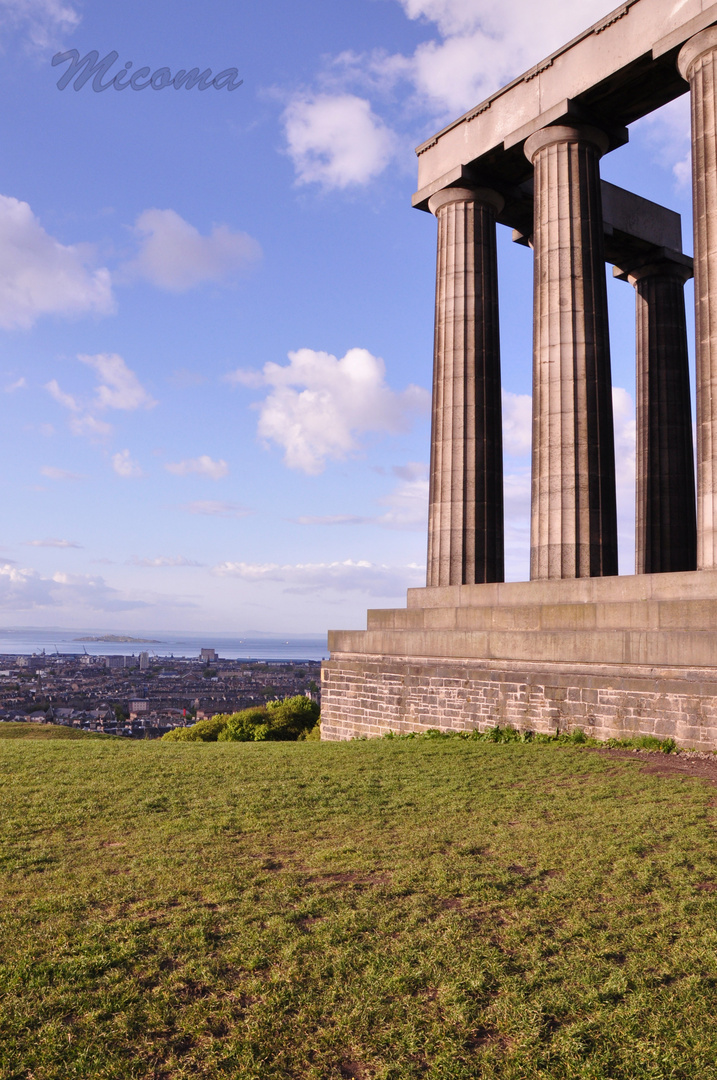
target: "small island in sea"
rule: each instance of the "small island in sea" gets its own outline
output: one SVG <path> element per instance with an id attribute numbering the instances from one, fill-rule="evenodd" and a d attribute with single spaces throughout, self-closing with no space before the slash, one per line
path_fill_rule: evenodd
<path id="1" fill-rule="evenodd" d="M 130 636 L 108 634 L 99 636 L 94 635 L 75 638 L 72 641 L 83 643 L 120 643 L 143 644 L 162 644 L 160 640 L 130 637 Z"/>

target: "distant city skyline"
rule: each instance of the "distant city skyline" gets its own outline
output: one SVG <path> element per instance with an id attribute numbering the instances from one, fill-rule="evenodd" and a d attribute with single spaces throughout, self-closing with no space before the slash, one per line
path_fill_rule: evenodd
<path id="1" fill-rule="evenodd" d="M 0 119 L 5 154 L 0 165 L 0 399 L 4 404 L 3 530 L 0 539 L 0 626 L 66 627 L 137 635 L 179 625 L 196 634 L 245 633 L 320 634 L 330 627 L 363 627 L 366 607 L 400 606 L 407 587 L 424 585 L 436 225 L 430 216 L 410 209 L 416 178 L 415 146 L 613 8 L 609 1 L 414 0 L 267 0 L 262 5 L 210 0 L 200 9 L 185 2 L 0 0 L 0 79 L 6 104 Z M 499 230 L 506 492 L 506 568 L 509 579 L 527 578 L 531 399 L 532 263 L 530 252 Z M 602 176 L 682 213 L 684 249 L 691 252 L 688 99 L 684 97 L 630 128 L 630 144 L 603 158 Z M 634 479 L 634 294 L 631 286 L 612 280 L 608 266 L 622 574 L 632 570 Z M 112 71 L 134 70 L 238 72 L 239 92 L 102 93 L 58 91 L 53 55 L 73 50 L 120 58 Z"/>

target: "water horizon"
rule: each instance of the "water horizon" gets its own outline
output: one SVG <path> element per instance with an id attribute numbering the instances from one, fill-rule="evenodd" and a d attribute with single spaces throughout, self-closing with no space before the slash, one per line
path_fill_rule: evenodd
<path id="1" fill-rule="evenodd" d="M 97 629 L 72 629 L 52 627 L 0 627 L 0 656 L 7 655 L 59 654 L 63 656 L 88 654 L 93 656 L 130 655 L 145 651 L 152 655 L 164 657 L 189 658 L 198 657 L 201 648 L 214 648 L 220 659 L 319 661 L 329 657 L 326 634 L 276 634 L 253 632 L 245 634 L 147 631 L 125 632 Z M 111 636 L 132 638 L 130 641 L 100 640 Z"/>

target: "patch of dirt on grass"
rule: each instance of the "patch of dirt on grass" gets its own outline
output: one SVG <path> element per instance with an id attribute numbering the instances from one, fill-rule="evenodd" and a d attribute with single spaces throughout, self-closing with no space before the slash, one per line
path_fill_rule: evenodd
<path id="1" fill-rule="evenodd" d="M 629 760 L 636 760 L 641 764 L 643 772 L 655 775 L 701 779 L 717 786 L 717 755 L 685 751 L 669 754 L 654 751 L 605 748 L 586 748 L 585 752 Z"/>
<path id="2" fill-rule="evenodd" d="M 347 1080 L 363 1080 L 368 1075 L 366 1068 L 362 1063 L 352 1060 L 341 1062 L 340 1069 L 340 1075 Z"/>
<path id="3" fill-rule="evenodd" d="M 331 872 L 323 874 L 312 875 L 312 879 L 319 882 L 329 882 L 341 884 L 355 884 L 363 886 L 368 885 L 387 885 L 389 880 L 386 875 L 375 873 L 366 873 L 355 871 L 344 871 L 342 872 Z"/>
<path id="4" fill-rule="evenodd" d="M 466 1041 L 466 1048 L 470 1050 L 480 1050 L 495 1047 L 502 1049 L 506 1049 L 509 1045 L 509 1040 L 494 1029 L 483 1026 L 479 1026 L 469 1035 Z"/>

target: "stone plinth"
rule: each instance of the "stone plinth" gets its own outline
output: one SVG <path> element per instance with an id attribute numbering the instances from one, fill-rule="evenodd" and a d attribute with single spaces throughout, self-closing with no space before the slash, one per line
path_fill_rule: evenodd
<path id="1" fill-rule="evenodd" d="M 466 730 L 504 724 L 537 731 L 570 730 L 577 726 L 601 738 L 647 733 L 673 737 L 680 745 L 717 749 L 717 571 L 678 573 L 409 590 L 408 608 L 369 612 L 367 631 L 334 631 L 329 638 L 331 657 L 322 670 L 322 738 L 339 739 L 432 728 Z"/>

